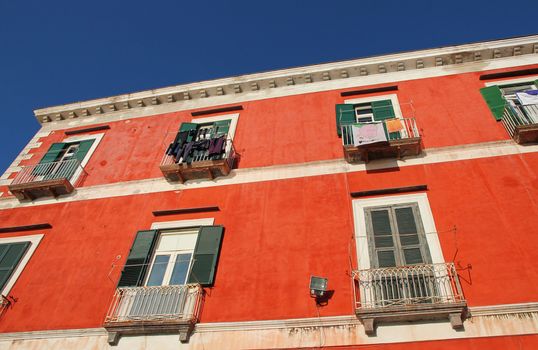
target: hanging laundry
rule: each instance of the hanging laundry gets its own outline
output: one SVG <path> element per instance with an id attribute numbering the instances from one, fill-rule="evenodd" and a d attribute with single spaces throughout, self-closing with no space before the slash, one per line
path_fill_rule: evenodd
<path id="1" fill-rule="evenodd" d="M 516 95 L 522 106 L 523 105 L 538 105 L 538 90 L 528 90 L 524 92 L 517 92 Z"/>
<path id="2" fill-rule="evenodd" d="M 186 143 L 181 154 L 181 157 L 185 162 L 188 156 L 189 157 L 193 149 L 195 142 L 193 141 Z M 180 159 L 176 158 L 177 161 L 179 162 Z"/>
<path id="3" fill-rule="evenodd" d="M 352 130 L 354 141 L 354 146 L 358 146 L 380 142 L 387 142 L 385 131 L 381 122 L 375 122 L 373 123 L 361 123 L 352 125 Z"/>
<path id="4" fill-rule="evenodd" d="M 211 139 L 209 145 L 208 151 L 208 155 L 211 156 L 222 154 L 225 143 L 226 135 L 222 135 L 222 136 L 215 138 Z"/>
<path id="5" fill-rule="evenodd" d="M 397 132 L 404 129 L 404 127 L 401 119 L 393 118 L 395 119 L 391 119 L 385 120 L 386 127 L 388 132 L 390 133 Z"/>

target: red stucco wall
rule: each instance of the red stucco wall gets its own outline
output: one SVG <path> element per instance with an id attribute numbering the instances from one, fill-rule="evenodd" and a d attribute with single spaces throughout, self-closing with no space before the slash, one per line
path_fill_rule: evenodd
<path id="1" fill-rule="evenodd" d="M 337 137 L 335 119 L 335 104 L 343 103 L 345 99 L 382 95 L 387 93 L 380 93 L 343 98 L 339 94 L 344 90 L 335 90 L 327 92 L 311 93 L 241 103 L 242 108 L 233 143 L 241 156 L 240 168 L 249 168 L 343 158 L 341 140 Z M 485 86 L 478 76 L 487 72 L 457 74 L 398 82 L 397 94 L 404 117 L 415 117 L 422 135 L 424 148 L 452 146 L 510 139 L 501 123 L 495 121 L 480 94 L 479 89 Z M 177 130 L 180 123 L 191 120 L 191 110 L 109 123 L 111 129 L 105 131 L 105 137 L 85 168 L 89 175 L 84 182 L 84 186 L 161 177 L 158 165 L 170 139 Z M 42 146 L 31 153 L 40 153 L 32 159 L 24 161 L 20 165 L 35 163 L 53 142 L 60 142 L 65 136 L 61 129 L 41 140 Z M 534 65 L 520 68 L 538 67 Z M 365 86 L 359 89 L 370 88 Z"/>
<path id="2" fill-rule="evenodd" d="M 446 262 L 451 261 L 457 252 L 455 263 L 463 268 L 460 274 L 465 295 L 471 306 L 535 301 L 538 276 L 535 228 L 538 224 L 538 173 L 538 153 L 407 167 L 379 172 L 364 172 L 225 186 L 28 207 L 0 211 L 0 221 L 4 227 L 49 222 L 54 228 L 41 231 L 45 237 L 10 293 L 19 300 L 0 320 L 0 332 L 101 326 L 121 268 L 112 266 L 124 262 L 136 231 L 149 228 L 152 222 L 215 217 L 215 223 L 225 225 L 225 233 L 214 288 L 208 291 L 201 322 L 297 318 L 318 316 L 314 301 L 309 297 L 308 282 L 311 274 L 326 276 L 335 293 L 327 306 L 320 308 L 321 316 L 353 314 L 349 260 L 355 261 L 350 191 L 428 184 L 427 192 Z M 219 205 L 220 212 L 177 215 L 155 218 L 152 210 Z M 445 232 L 456 224 L 457 233 Z"/>

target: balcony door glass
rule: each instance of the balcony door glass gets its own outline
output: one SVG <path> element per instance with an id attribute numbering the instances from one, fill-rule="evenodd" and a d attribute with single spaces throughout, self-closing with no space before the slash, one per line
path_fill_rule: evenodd
<path id="1" fill-rule="evenodd" d="M 197 227 L 178 230 L 162 231 L 158 240 L 150 268 L 150 270 L 146 284 L 148 286 L 173 285 L 181 285 L 185 284 L 189 272 L 192 265 L 192 257 L 196 242 L 199 228 Z"/>

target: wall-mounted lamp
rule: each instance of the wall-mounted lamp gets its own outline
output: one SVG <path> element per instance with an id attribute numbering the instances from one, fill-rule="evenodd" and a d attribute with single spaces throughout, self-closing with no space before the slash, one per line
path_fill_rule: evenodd
<path id="1" fill-rule="evenodd" d="M 314 297 L 319 298 L 323 296 L 327 290 L 328 280 L 328 279 L 323 277 L 311 276 L 310 281 L 310 293 L 312 297 Z"/>

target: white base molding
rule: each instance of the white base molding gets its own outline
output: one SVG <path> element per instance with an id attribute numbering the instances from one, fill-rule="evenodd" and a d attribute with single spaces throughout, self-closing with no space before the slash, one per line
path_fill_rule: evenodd
<path id="1" fill-rule="evenodd" d="M 188 343 L 181 343 L 177 334 L 124 335 L 116 346 L 110 345 L 107 331 L 103 328 L 41 331 L 0 334 L 0 349 L 32 350 L 37 349 L 80 349 L 84 350 L 105 349 L 119 350 L 146 349 L 246 349 L 273 349 L 284 348 L 338 346 L 397 343 L 457 339 L 464 339 L 507 336 L 532 335 L 538 334 L 538 303 L 526 303 L 475 307 L 469 310 L 470 317 L 464 321 L 465 329 L 454 330 L 448 320 L 442 320 L 384 323 L 378 325 L 375 337 L 367 336 L 364 327 L 355 315 L 279 320 L 209 323 L 200 323 L 196 325 Z"/>

